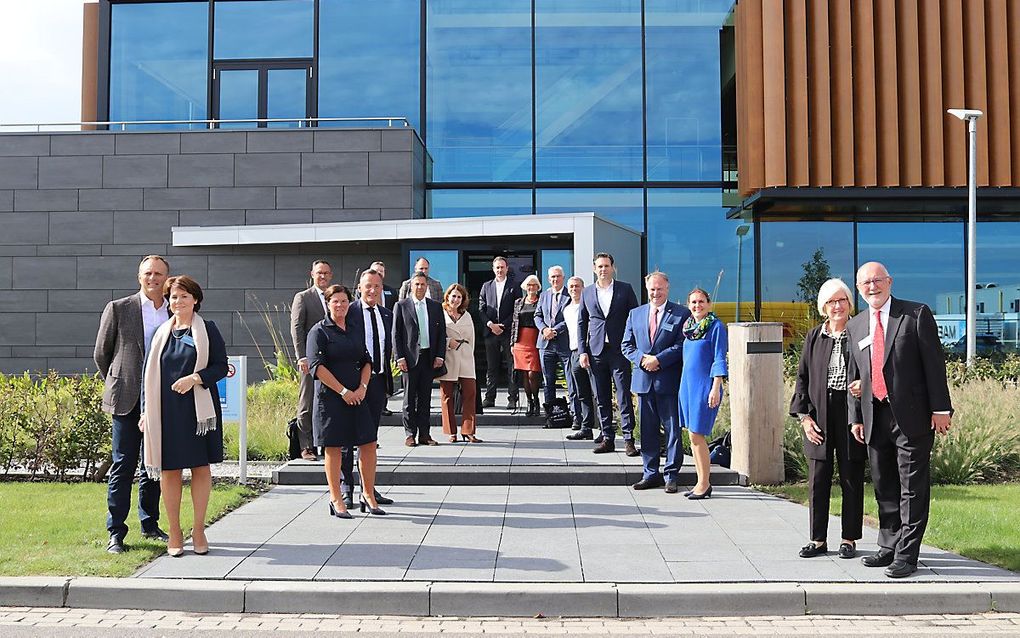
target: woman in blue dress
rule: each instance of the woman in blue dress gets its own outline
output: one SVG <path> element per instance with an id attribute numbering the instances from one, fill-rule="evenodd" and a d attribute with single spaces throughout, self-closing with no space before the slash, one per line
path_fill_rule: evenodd
<path id="1" fill-rule="evenodd" d="M 728 375 L 726 358 L 728 346 L 726 326 L 711 311 L 710 295 L 702 289 L 696 288 L 688 294 L 688 307 L 693 315 L 684 324 L 683 366 L 679 394 L 679 405 L 682 425 L 688 429 L 698 478 L 696 486 L 685 494 L 689 499 L 710 498 L 712 491 L 710 480 L 710 459 L 706 437 L 711 434 L 721 402 L 724 378 Z"/>
<path id="2" fill-rule="evenodd" d="M 217 383 L 227 375 L 228 369 L 225 343 L 215 324 L 197 314 L 204 296 L 196 280 L 185 275 L 166 279 L 163 292 L 174 315 L 159 327 L 153 337 L 145 366 L 140 427 L 143 432 L 145 466 L 150 477 L 159 479 L 169 522 L 168 555 L 176 557 L 183 554 L 184 538 L 180 520 L 184 468 L 191 469 L 191 495 L 194 512 L 192 539 L 194 554 L 207 555 L 209 548 L 205 533 L 205 517 L 212 486 L 210 464 L 223 462 L 222 418 Z"/>

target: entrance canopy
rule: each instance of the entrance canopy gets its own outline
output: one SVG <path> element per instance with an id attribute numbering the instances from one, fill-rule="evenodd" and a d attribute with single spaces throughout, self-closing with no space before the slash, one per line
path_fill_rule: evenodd
<path id="1" fill-rule="evenodd" d="M 641 233 L 603 218 L 592 212 L 580 212 L 522 216 L 495 216 L 431 219 L 257 225 L 173 227 L 173 246 L 180 247 L 328 243 L 465 239 L 511 240 L 535 236 L 553 237 L 571 236 L 574 257 L 573 272 L 582 275 L 589 284 L 592 280 L 592 256 L 598 252 L 608 252 L 614 255 L 619 279 L 639 286 L 642 276 Z"/>

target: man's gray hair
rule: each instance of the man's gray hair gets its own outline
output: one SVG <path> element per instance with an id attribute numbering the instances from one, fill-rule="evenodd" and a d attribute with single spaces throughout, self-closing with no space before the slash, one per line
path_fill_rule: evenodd
<path id="1" fill-rule="evenodd" d="M 661 278 L 668 284 L 670 280 L 667 274 L 661 271 L 656 270 L 649 273 L 645 276 L 644 281 L 646 285 L 654 278 Z"/>
<path id="2" fill-rule="evenodd" d="M 558 271 L 561 275 L 565 275 L 565 272 L 562 266 L 558 265 L 553 265 L 547 269 L 547 275 L 552 273 L 554 271 Z"/>

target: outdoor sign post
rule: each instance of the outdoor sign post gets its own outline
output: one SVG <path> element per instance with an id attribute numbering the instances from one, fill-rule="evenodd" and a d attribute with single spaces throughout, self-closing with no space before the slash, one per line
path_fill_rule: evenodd
<path id="1" fill-rule="evenodd" d="M 247 470 L 247 356 L 229 356 L 228 361 L 228 372 L 226 377 L 218 382 L 218 388 L 223 422 L 232 421 L 238 422 L 239 429 L 238 442 L 239 466 L 239 484 L 246 485 Z"/>

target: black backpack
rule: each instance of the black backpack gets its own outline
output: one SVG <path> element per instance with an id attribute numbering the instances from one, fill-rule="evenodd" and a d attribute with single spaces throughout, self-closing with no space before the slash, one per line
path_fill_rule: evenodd
<path id="1" fill-rule="evenodd" d="M 546 413 L 546 421 L 543 427 L 547 429 L 557 429 L 570 428 L 573 420 L 570 412 L 568 403 L 565 398 L 559 397 L 544 405 Z"/>
<path id="2" fill-rule="evenodd" d="M 300 436 L 298 424 L 298 419 L 295 417 L 288 422 L 285 433 L 289 441 L 289 459 L 293 460 L 301 457 L 302 450 L 300 440 Z"/>

